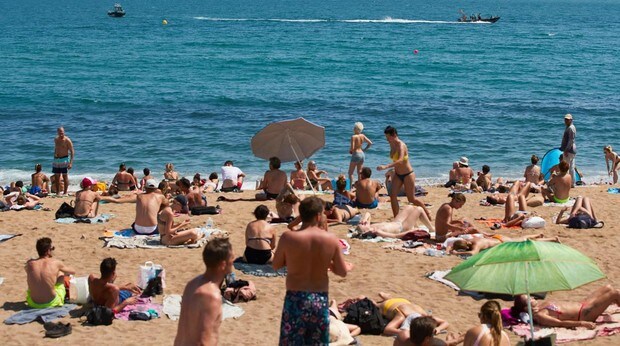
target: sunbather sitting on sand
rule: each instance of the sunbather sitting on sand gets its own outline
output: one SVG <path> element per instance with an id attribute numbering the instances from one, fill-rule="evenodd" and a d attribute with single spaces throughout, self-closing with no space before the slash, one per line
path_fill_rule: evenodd
<path id="1" fill-rule="evenodd" d="M 459 344 L 463 338 L 450 334 L 443 340 L 435 337 L 437 326 L 436 320 L 431 316 L 424 316 L 415 319 L 411 323 L 410 330 L 401 330 L 393 343 L 393 346 L 450 346 Z"/>
<path id="2" fill-rule="evenodd" d="M 589 198 L 580 196 L 575 201 L 568 218 L 562 219 L 563 214 L 568 210 L 568 207 L 564 207 L 557 216 L 555 223 L 558 224 L 566 224 L 573 228 L 602 228 L 604 224 L 603 222 L 597 219 L 593 208 Z"/>
<path id="3" fill-rule="evenodd" d="M 203 236 L 199 231 L 201 230 L 197 228 L 182 230 L 180 229 L 190 224 L 189 218 L 177 224 L 174 223 L 174 212 L 172 206 L 166 206 L 158 213 L 157 222 L 157 226 L 160 236 L 160 242 L 164 245 L 173 245 L 190 244 L 194 243 Z M 180 195 L 176 198 L 183 197 L 183 196 Z"/>
<path id="4" fill-rule="evenodd" d="M 435 223 L 436 237 L 436 241 L 442 242 L 446 240 L 447 237 L 455 237 L 462 234 L 480 233 L 466 220 L 457 220 L 453 219 L 453 212 L 455 209 L 459 209 L 464 206 L 466 199 L 465 195 L 461 193 L 452 193 L 448 195 L 452 200 L 448 203 L 444 203 L 437 211 Z"/>
<path id="5" fill-rule="evenodd" d="M 496 301 L 491 300 L 483 304 L 478 315 L 480 320 L 480 325 L 470 328 L 464 336 L 463 338 L 464 346 L 507 346 L 511 345 L 510 340 L 507 333 L 503 331 L 501 312 L 501 305 Z"/>
<path id="6" fill-rule="evenodd" d="M 204 192 L 208 193 L 215 192 L 219 183 L 219 180 L 218 175 L 216 172 L 212 172 L 209 176 L 208 180 L 205 183 L 204 188 Z"/>
<path id="7" fill-rule="evenodd" d="M 191 182 L 186 178 L 184 177 L 178 180 L 177 180 L 176 184 L 179 190 L 187 198 L 188 210 L 193 208 L 207 205 L 206 197 L 202 194 L 200 189 L 191 189 Z"/>
<path id="8" fill-rule="evenodd" d="M 246 226 L 245 235 L 245 240 L 246 246 L 243 257 L 246 262 L 256 264 L 262 264 L 271 263 L 273 256 L 273 251 L 276 246 L 276 230 L 267 222 L 267 218 L 270 212 L 267 206 L 261 204 L 255 208 L 254 213 L 253 213 L 257 220 L 252 221 Z"/>
<path id="9" fill-rule="evenodd" d="M 113 283 L 116 279 L 116 267 L 117 263 L 114 258 L 105 258 L 100 265 L 100 278 L 96 278 L 94 274 L 90 274 L 88 280 L 89 292 L 94 304 L 107 307 L 113 310 L 114 314 L 123 310 L 125 306 L 135 304 L 138 296 L 141 292 L 140 288 L 134 284 L 128 283 L 123 286 L 118 286 Z"/>
<path id="10" fill-rule="evenodd" d="M 355 206 L 356 195 L 350 191 L 346 190 L 347 181 L 344 175 L 339 175 L 336 182 L 336 189 L 334 192 L 334 197 L 333 204 L 339 206 L 344 206 L 346 205 L 351 206 Z"/>
<path id="11" fill-rule="evenodd" d="M 394 219 L 390 222 L 384 222 L 375 224 L 361 223 L 357 226 L 357 230 L 363 235 L 369 234 L 376 236 L 395 238 L 401 238 L 411 231 L 414 230 L 417 225 L 419 220 L 421 220 L 423 224 L 427 226 L 430 232 L 434 232 L 435 229 L 424 211 L 421 207 L 408 205 L 403 207 Z M 362 218 L 370 223 L 370 217 L 368 213 Z"/>
<path id="12" fill-rule="evenodd" d="M 371 179 L 372 171 L 369 167 L 363 167 L 360 174 L 361 179 L 357 181 L 354 185 L 356 189 L 356 196 L 355 203 L 356 207 L 360 208 L 371 209 L 377 208 L 379 204 L 379 200 L 378 198 L 379 192 L 382 187 L 379 181 Z"/>
<path id="13" fill-rule="evenodd" d="M 375 303 L 379 308 L 385 318 L 389 321 L 384 330 L 382 335 L 391 336 L 395 336 L 402 330 L 409 330 L 413 320 L 429 315 L 422 307 L 403 298 L 393 298 L 388 294 L 383 292 L 379 292 L 380 300 Z M 448 327 L 448 322 L 433 315 L 432 317 L 438 325 L 434 330 L 435 334 Z"/>
<path id="14" fill-rule="evenodd" d="M 99 194 L 92 190 L 93 186 L 95 186 L 96 182 L 95 180 L 89 177 L 85 177 L 82 181 L 80 185 L 83 189 L 77 192 L 76 191 L 75 199 L 74 216 L 77 218 L 93 218 L 97 216 L 100 198 Z"/>
<path id="15" fill-rule="evenodd" d="M 559 237 L 551 238 L 544 238 L 544 234 L 528 235 L 521 237 L 511 238 L 503 235 L 497 234 L 490 235 L 484 234 L 483 237 L 473 237 L 470 239 L 458 239 L 450 246 L 448 246 L 447 251 L 452 254 L 469 255 L 474 255 L 484 250 L 506 242 L 521 242 L 530 239 L 530 240 L 554 242 L 559 242 Z"/>
<path id="16" fill-rule="evenodd" d="M 541 168 L 537 165 L 539 158 L 535 155 L 531 155 L 531 165 L 527 166 L 524 173 L 525 182 L 529 182 L 533 184 L 532 187 L 536 189 L 540 190 L 540 186 L 544 184 L 544 176 L 541 172 Z"/>
<path id="17" fill-rule="evenodd" d="M 284 220 L 289 220 L 286 222 L 290 222 L 295 216 L 299 215 L 299 206 L 301 199 L 295 192 L 293 188 L 290 184 L 286 184 L 286 185 L 280 192 L 276 198 L 276 210 L 279 219 Z"/>
<path id="18" fill-rule="evenodd" d="M 572 183 L 572 176 L 568 173 L 569 169 L 569 165 L 566 161 L 562 161 L 558 164 L 559 170 L 559 174 L 553 174 L 548 183 L 547 184 L 547 188 L 544 188 L 541 192 L 546 201 L 558 203 L 565 203 L 569 200 L 570 196 L 570 192 Z"/>
<path id="19" fill-rule="evenodd" d="M 531 303 L 534 322 L 546 327 L 563 327 L 567 328 L 584 327 L 591 329 L 596 328 L 595 320 L 612 304 L 620 305 L 620 291 L 614 288 L 610 285 L 606 285 L 592 292 L 586 299 L 579 302 L 567 302 L 539 301 L 531 297 Z M 514 305 L 511 309 L 511 315 L 517 319 L 522 312 L 528 312 L 526 295 L 515 296 Z"/>

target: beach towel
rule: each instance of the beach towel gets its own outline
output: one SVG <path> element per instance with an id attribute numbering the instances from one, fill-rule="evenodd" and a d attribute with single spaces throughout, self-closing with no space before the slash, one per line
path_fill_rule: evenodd
<path id="1" fill-rule="evenodd" d="M 104 235 L 101 239 L 105 242 L 104 247 L 113 247 L 123 249 L 143 248 L 148 249 L 179 248 L 199 248 L 205 245 L 213 237 L 228 237 L 228 232 L 217 229 L 206 230 L 205 237 L 199 239 L 195 244 L 179 245 L 164 245 L 160 243 L 160 235 L 137 235 L 133 230 L 129 229 L 128 230 L 116 231 L 105 231 Z"/>
<path id="2" fill-rule="evenodd" d="M 287 272 L 285 267 L 278 270 L 278 271 L 274 270 L 271 264 L 264 264 L 262 265 L 243 262 L 243 258 L 239 257 L 234 261 L 234 265 L 235 269 L 242 271 L 244 274 L 263 277 L 271 277 L 286 276 Z"/>
<path id="3" fill-rule="evenodd" d="M 181 307 L 182 296 L 177 294 L 167 295 L 164 298 L 163 311 L 168 317 L 170 319 L 175 321 L 179 319 L 180 315 Z M 238 318 L 245 313 L 244 309 L 222 298 L 222 320 L 230 318 Z"/>
<path id="4" fill-rule="evenodd" d="M 349 219 L 347 222 L 348 225 L 357 226 L 361 220 L 361 214 L 358 214 Z"/>
<path id="5" fill-rule="evenodd" d="M 593 339 L 598 336 L 602 337 L 616 334 L 620 332 L 620 321 L 620 314 L 617 313 L 617 307 L 611 307 L 596 320 L 597 326 L 593 331 L 582 327 L 574 329 L 556 327 L 554 328 L 542 328 L 535 325 L 535 330 L 534 337 L 537 338 L 547 336 L 552 334 L 556 334 L 556 343 L 560 344 L 569 342 Z M 522 323 L 517 325 L 512 326 L 511 329 L 514 333 L 529 340 L 530 336 L 530 325 Z"/>
<path id="6" fill-rule="evenodd" d="M 115 318 L 122 320 L 129 321 L 129 316 L 132 311 L 145 311 L 152 310 L 156 311 L 159 316 L 161 315 L 163 306 L 159 304 L 152 303 L 151 297 L 139 297 L 136 304 L 127 305 L 119 312 L 115 314 Z"/>
<path id="7" fill-rule="evenodd" d="M 620 194 L 620 188 L 608 188 L 607 192 L 611 194 Z"/>
<path id="8" fill-rule="evenodd" d="M 102 214 L 98 216 L 93 218 L 61 218 L 54 220 L 58 223 L 64 224 L 81 223 L 89 223 L 91 224 L 104 223 L 114 217 L 114 215 L 112 214 Z"/>
<path id="9" fill-rule="evenodd" d="M 20 236 L 23 234 L 0 234 L 0 243 L 11 239 L 18 236 Z"/>
<path id="10" fill-rule="evenodd" d="M 430 279 L 441 283 L 457 291 L 461 290 L 460 289 L 459 287 L 450 281 L 443 278 L 448 274 L 449 274 L 451 270 L 435 270 L 437 271 L 430 272 L 425 275 L 426 277 Z"/>
<path id="11" fill-rule="evenodd" d="M 575 199 L 574 198 L 570 198 L 566 203 L 545 202 L 543 205 L 543 206 L 550 207 L 571 207 L 574 205 L 575 201 Z"/>
<path id="12" fill-rule="evenodd" d="M 42 309 L 27 309 L 20 311 L 7 319 L 3 322 L 8 325 L 17 324 L 26 324 L 34 321 L 38 319 L 45 323 L 50 322 L 56 319 L 66 316 L 69 312 L 78 306 L 74 304 L 65 304 L 64 306 Z"/>
<path id="13" fill-rule="evenodd" d="M 424 244 L 420 242 L 410 241 L 405 241 L 407 242 L 393 244 L 389 244 L 382 246 L 382 248 L 390 250 L 394 250 L 404 252 L 416 254 L 424 254 L 424 253 L 426 249 L 424 246 L 417 244 Z"/>
<path id="14" fill-rule="evenodd" d="M 509 227 L 506 227 L 504 223 L 503 224 L 503 219 L 497 218 L 488 218 L 486 219 L 477 219 L 476 221 L 485 225 L 493 229 L 498 229 L 494 226 L 498 224 L 501 225 L 502 230 L 503 229 L 521 229 L 521 226 L 517 225 Z"/>

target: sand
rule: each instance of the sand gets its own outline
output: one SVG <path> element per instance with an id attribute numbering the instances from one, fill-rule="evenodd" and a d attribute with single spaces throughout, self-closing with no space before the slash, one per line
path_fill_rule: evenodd
<path id="1" fill-rule="evenodd" d="M 52 237 L 55 247 L 54 255 L 76 270 L 79 276 L 97 273 L 100 261 L 108 255 L 117 259 L 117 283 L 136 282 L 139 264 L 149 260 L 163 265 L 167 273 L 167 294 L 181 294 L 186 282 L 204 271 L 200 249 L 127 249 L 103 248 L 103 242 L 98 239 L 106 229 L 113 230 L 126 228 L 132 223 L 135 213 L 133 204 L 102 204 L 99 212 L 115 214 L 115 218 L 105 224 L 59 224 L 54 222 L 54 212 L 62 202 L 71 198 L 44 198 L 45 205 L 54 211 L 13 211 L 0 213 L 0 233 L 24 233 L 21 236 L 0 244 L 0 276 L 6 278 L 0 288 L 0 317 L 3 321 L 16 311 L 23 309 L 26 289 L 26 275 L 23 267 L 26 260 L 36 256 L 35 243 L 39 237 Z M 424 274 L 430 271 L 449 269 L 462 261 L 454 256 L 439 258 L 382 249 L 381 244 L 350 240 L 353 249 L 345 259 L 356 266 L 345 279 L 330 274 L 330 297 L 339 301 L 361 295 L 376 296 L 377 292 L 383 291 L 410 299 L 450 322 L 449 332 L 463 332 L 478 322 L 477 313 L 483 302 L 457 295 L 451 288 L 425 278 Z M 604 229 L 573 230 L 550 223 L 551 216 L 560 211 L 559 207 L 539 207 L 534 210 L 547 220 L 548 225 L 543 231 L 546 236 L 559 236 L 564 244 L 574 247 L 595 260 L 608 278 L 584 286 L 573 291 L 551 293 L 554 299 L 581 299 L 594 289 L 605 284 L 619 285 L 620 276 L 617 234 L 620 229 L 615 225 L 619 195 L 606 194 L 607 186 L 593 186 L 574 189 L 571 196 L 583 195 L 593 199 L 598 218 L 605 221 Z M 73 323 L 73 333 L 57 341 L 44 338 L 43 326 L 36 322 L 21 326 L 0 324 L 0 339 L 4 345 L 70 344 L 81 345 L 93 342 L 104 345 L 121 344 L 134 345 L 172 345 L 177 329 L 177 322 L 164 317 L 148 322 L 116 321 L 110 326 L 90 327 L 82 326 L 77 318 L 66 317 L 61 321 Z M 258 300 L 241 304 L 247 313 L 238 319 L 223 321 L 220 330 L 220 345 L 277 345 L 282 302 L 285 291 L 285 279 L 252 277 L 236 272 L 237 278 L 254 281 L 258 290 Z M 229 232 L 236 256 L 242 254 L 244 247 L 244 231 L 246 223 L 253 219 L 251 212 L 259 202 L 217 202 L 223 207 L 223 214 L 212 216 L 216 226 Z M 503 217 L 503 208 L 479 206 L 482 194 L 469 194 L 467 204 L 455 213 L 455 217 L 473 219 L 477 217 Z M 430 193 L 423 201 L 432 204 L 433 215 L 441 204 L 448 201 L 446 188 L 429 188 Z M 360 336 L 363 345 L 392 345 L 393 338 L 377 336 Z M 584 342 L 584 344 L 601 345 L 620 344 L 620 335 Z M 387 220 L 392 215 L 388 205 L 371 212 L 375 221 Z M 336 225 L 329 229 L 341 238 L 346 238 L 347 225 Z M 204 225 L 208 215 L 190 217 L 193 226 Z M 523 230 L 502 230 L 503 234 L 514 236 L 526 234 Z M 218 194 L 209 194 L 208 199 L 209 205 L 215 205 Z M 233 197 L 251 197 L 253 192 L 248 191 L 241 194 L 227 194 Z M 509 332 L 513 345 L 519 340 Z M 271 209 L 275 209 L 274 202 L 265 202 Z M 285 230 L 285 226 L 277 226 L 279 234 Z M 508 307 L 510 302 L 501 302 L 503 307 Z"/>

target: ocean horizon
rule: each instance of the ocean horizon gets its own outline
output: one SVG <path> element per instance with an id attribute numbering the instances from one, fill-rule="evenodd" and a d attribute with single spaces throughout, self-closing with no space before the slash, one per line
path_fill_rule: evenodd
<path id="1" fill-rule="evenodd" d="M 326 128 L 326 146 L 311 158 L 332 177 L 347 173 L 350 157 L 348 149 L 354 122 L 361 121 L 374 144 L 367 154 L 366 166 L 373 168 L 373 178 L 383 179 L 383 172 L 376 172 L 375 167 L 389 162 L 389 148 L 382 131 L 388 124 L 396 127 L 406 144 L 419 184 L 444 183 L 453 162 L 466 155 L 475 171 L 488 164 L 494 177 L 521 178 L 532 154 L 542 155 L 561 144 L 564 114 L 572 113 L 577 131 L 577 165 L 587 183 L 608 181 L 603 152 L 605 144 L 620 148 L 617 134 L 620 117 L 620 2 L 607 0 L 480 1 L 469 3 L 440 0 L 434 2 L 390 0 L 384 2 L 343 0 L 315 3 L 269 0 L 258 3 L 246 0 L 229 2 L 203 1 L 133 0 L 121 2 L 127 14 L 123 19 L 106 16 L 114 3 L 67 1 L 61 5 L 28 0 L 11 5 L 11 12 L 0 15 L 4 33 L 0 39 L 3 62 L 0 66 L 0 118 L 5 129 L 0 139 L 0 186 L 15 180 L 29 182 L 35 163 L 42 163 L 44 172 L 50 174 L 56 128 L 63 125 L 77 152 L 74 168 L 69 173 L 74 188 L 84 175 L 110 181 L 122 162 L 134 168 L 138 177 L 146 166 L 158 177 L 163 174 L 165 163 L 172 162 L 180 174 L 190 178 L 198 171 L 205 178 L 230 159 L 248 175 L 248 188 L 263 175 L 269 163 L 252 155 L 249 139 L 270 122 L 303 117 Z M 468 14 L 498 15 L 502 18 L 495 24 L 457 23 L 460 8 Z M 285 163 L 282 169 L 292 171 L 293 163 Z"/>

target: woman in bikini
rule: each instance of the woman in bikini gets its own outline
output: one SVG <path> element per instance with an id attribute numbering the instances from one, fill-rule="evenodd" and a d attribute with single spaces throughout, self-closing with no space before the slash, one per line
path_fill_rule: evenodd
<path id="1" fill-rule="evenodd" d="M 539 158 L 535 155 L 531 155 L 531 165 L 527 166 L 524 173 L 525 182 L 529 182 L 533 184 L 533 188 L 540 190 L 540 186 L 544 183 L 544 177 L 541 172 L 541 168 L 536 164 L 539 162 Z"/>
<path id="2" fill-rule="evenodd" d="M 350 206 L 351 205 L 342 205 L 342 206 L 334 204 L 330 202 L 326 202 L 325 205 L 324 213 L 326 216 L 328 222 L 334 222 L 345 223 L 351 219 L 351 218 L 360 213 L 358 209 Z"/>
<path id="3" fill-rule="evenodd" d="M 620 306 L 620 290 L 614 288 L 610 285 L 606 285 L 592 292 L 586 299 L 581 302 L 563 302 L 541 301 L 531 298 L 531 303 L 534 322 L 545 327 L 563 327 L 567 328 L 582 327 L 593 329 L 596 327 L 595 321 L 610 305 L 615 304 Z M 528 311 L 526 295 L 520 295 L 515 297 L 514 304 L 510 312 L 513 317 L 519 318 L 521 313 Z"/>
<path id="4" fill-rule="evenodd" d="M 135 177 L 130 173 L 126 172 L 126 165 L 122 162 L 119 167 L 119 170 L 114 177 L 112 181 L 111 186 L 115 186 L 119 191 L 131 191 L 135 190 L 137 186 L 137 182 Z"/>
<path id="5" fill-rule="evenodd" d="M 92 190 L 92 187 L 95 186 L 96 182 L 95 180 L 89 177 L 85 177 L 82 181 L 80 185 L 83 189 L 77 192 L 76 191 L 75 199 L 74 216 L 77 218 L 93 218 L 97 216 L 99 202 L 101 198 L 97 193 Z"/>
<path id="6" fill-rule="evenodd" d="M 481 324 L 468 330 L 465 335 L 464 340 L 464 346 L 510 346 L 510 341 L 508 335 L 503 330 L 501 314 L 501 305 L 496 301 L 491 300 L 483 304 L 478 315 Z"/>
<path id="7" fill-rule="evenodd" d="M 584 197 L 581 196 L 577 197 L 569 215 L 567 218 L 563 218 L 564 213 L 568 210 L 568 206 L 561 209 L 555 221 L 556 224 L 566 224 L 572 228 L 601 228 L 604 226 L 604 222 L 597 219 L 589 197 Z"/>
<path id="8" fill-rule="evenodd" d="M 351 136 L 349 154 L 351 154 L 351 158 L 348 173 L 349 180 L 353 185 L 353 173 L 356 169 L 358 176 L 358 180 L 362 178 L 360 178 L 361 169 L 363 168 L 363 164 L 365 160 L 365 152 L 370 148 L 373 143 L 363 134 L 361 133 L 364 128 L 363 124 L 360 122 L 356 122 L 354 125 L 354 135 Z M 363 143 L 366 143 L 366 147 L 362 149 Z"/>
<path id="9" fill-rule="evenodd" d="M 430 232 L 435 232 L 435 229 L 422 208 L 409 205 L 403 207 L 396 217 L 390 222 L 383 222 L 370 225 L 370 214 L 368 213 L 363 217 L 363 221 L 357 226 L 356 231 L 363 236 L 367 235 L 378 236 L 388 238 L 402 238 L 411 231 L 413 231 L 420 221 L 427 227 Z"/>
<path id="10" fill-rule="evenodd" d="M 419 305 L 412 303 L 408 300 L 403 298 L 391 298 L 389 294 L 383 292 L 379 292 L 380 300 L 375 303 L 381 311 L 383 316 L 389 321 L 384 330 L 383 335 L 392 336 L 399 334 L 400 330 L 409 330 L 412 321 L 420 317 L 429 316 L 429 314 Z M 435 329 L 435 335 L 449 326 L 448 322 L 433 315 L 432 318 L 436 321 L 438 325 Z"/>
<path id="11" fill-rule="evenodd" d="M 309 161 L 307 167 L 307 171 L 306 173 L 312 186 L 317 189 L 320 187 L 324 190 L 333 190 L 332 182 L 329 178 L 325 177 L 320 177 L 323 175 L 327 176 L 327 172 L 323 170 L 318 170 L 315 161 Z"/>
<path id="12" fill-rule="evenodd" d="M 276 230 L 267 221 L 270 212 L 267 206 L 261 204 L 255 208 L 254 213 L 256 220 L 252 221 L 247 225 L 245 233 L 245 239 L 246 247 L 244 253 L 244 260 L 249 263 L 258 264 L 264 264 L 271 263 L 273 256 L 273 251 L 276 246 Z"/>
<path id="13" fill-rule="evenodd" d="M 613 175 L 613 185 L 617 184 L 618 180 L 618 170 L 620 170 L 620 156 L 612 150 L 612 146 L 608 145 L 608 146 L 604 147 L 605 160 L 607 168 L 608 173 L 609 177 Z M 610 164 L 611 161 L 611 166 Z"/>
<path id="14" fill-rule="evenodd" d="M 297 161 L 293 164 L 295 165 L 295 170 L 290 172 L 290 183 L 293 188 L 300 190 L 305 190 L 307 177 L 306 173 L 303 169 L 303 164 L 301 161 Z"/>
<path id="15" fill-rule="evenodd" d="M 166 163 L 165 166 L 165 171 L 163 175 L 164 177 L 164 181 L 168 182 L 170 189 L 172 193 L 176 193 L 177 189 L 177 187 L 176 183 L 179 178 L 179 174 L 174 170 L 174 165 L 171 163 Z"/>
<path id="16" fill-rule="evenodd" d="M 180 229 L 190 224 L 189 218 L 180 223 L 176 224 L 174 222 L 174 212 L 171 206 L 167 206 L 160 211 L 157 217 L 158 227 L 157 225 L 160 235 L 160 242 L 164 245 L 175 245 L 190 244 L 194 243 L 203 236 L 199 228 L 195 228 L 184 230 Z"/>
<path id="17" fill-rule="evenodd" d="M 403 141 L 399 139 L 396 128 L 388 125 L 384 131 L 386 139 L 390 145 L 390 157 L 392 163 L 378 166 L 377 170 L 381 171 L 387 169 L 394 168 L 395 173 L 390 194 L 390 198 L 393 215 L 397 216 L 399 209 L 398 193 L 403 185 L 404 186 L 408 201 L 413 204 L 422 208 L 430 220 L 432 218 L 424 203 L 415 197 L 415 174 L 409 159 L 407 146 Z"/>

